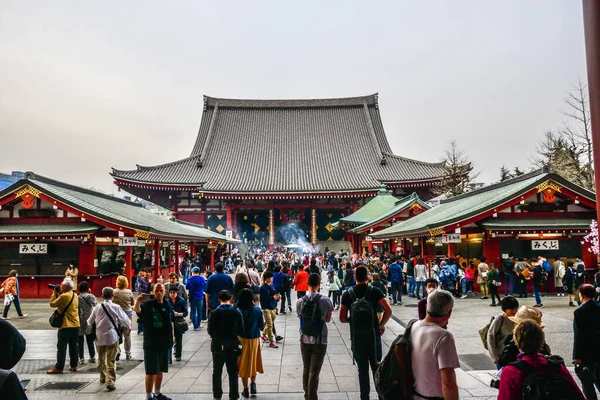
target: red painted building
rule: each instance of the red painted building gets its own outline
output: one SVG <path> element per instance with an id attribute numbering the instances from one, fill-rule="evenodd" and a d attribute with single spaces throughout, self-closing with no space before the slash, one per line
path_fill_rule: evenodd
<path id="1" fill-rule="evenodd" d="M 130 193 L 171 209 L 179 219 L 203 225 L 213 231 L 271 245 L 286 241 L 285 227 L 292 223 L 305 233 L 312 244 L 350 239 L 341 228 L 334 226 L 335 222 L 357 210 L 376 194 L 383 184 L 400 198 L 416 191 L 422 198 L 430 198 L 429 189 L 445 175 L 441 163 L 428 163 L 404 158 L 393 154 L 384 131 L 376 94 L 364 97 L 310 100 L 241 100 L 206 97 L 198 135 L 189 157 L 165 164 L 128 170 L 113 169 L 112 174 L 117 185 Z"/>
<path id="2" fill-rule="evenodd" d="M 79 282 L 87 279 L 94 294 L 99 295 L 103 286 L 113 286 L 118 272 L 124 268 L 126 276 L 131 277 L 131 268 L 134 257 L 147 261 L 156 274 L 166 274 L 178 261 L 176 256 L 182 248 L 193 253 L 198 246 L 215 247 L 219 244 L 225 244 L 229 239 L 196 225 L 164 218 L 144 209 L 138 204 L 27 172 L 23 178 L 0 192 L 0 276 L 5 276 L 13 269 L 19 271 L 20 293 L 22 298 L 49 297 L 48 284 L 60 284 L 70 263 L 79 269 Z"/>
<path id="3" fill-rule="evenodd" d="M 502 259 L 512 253 L 516 257 L 535 259 L 539 253 L 549 259 L 559 256 L 562 260 L 581 258 L 589 269 L 597 269 L 596 256 L 590 252 L 588 243 L 581 244 L 583 237 L 588 233 L 591 220 L 595 218 L 596 203 L 595 194 L 566 180 L 557 174 L 541 170 L 445 200 L 439 205 L 412 218 L 372 234 L 374 238 L 406 244 L 410 243 L 416 251 L 429 258 L 439 255 L 460 256 L 466 259 L 479 259 L 484 255 L 488 263 L 493 262 L 498 266 L 502 265 Z"/>

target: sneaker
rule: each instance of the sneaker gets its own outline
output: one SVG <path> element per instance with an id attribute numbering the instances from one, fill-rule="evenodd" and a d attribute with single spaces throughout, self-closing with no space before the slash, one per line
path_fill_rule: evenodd
<path id="1" fill-rule="evenodd" d="M 285 315 L 287 313 L 284 311 L 280 311 L 279 314 L 281 314 Z"/>
<path id="2" fill-rule="evenodd" d="M 28 316 L 28 314 L 22 314 L 24 315 L 20 315 L 19 318 L 20 319 L 24 318 Z"/>
<path id="3" fill-rule="evenodd" d="M 400 305 L 403 305 L 403 303 L 401 301 L 396 304 Z"/>
<path id="4" fill-rule="evenodd" d="M 131 354 L 127 354 L 126 357 L 127 360 L 133 359 L 132 358 Z"/>
<path id="5" fill-rule="evenodd" d="M 90 357 L 88 361 L 91 363 L 96 363 L 96 361 L 95 357 Z"/>
<path id="6" fill-rule="evenodd" d="M 269 340 L 266 336 L 262 335 L 264 336 L 261 336 L 261 338 L 263 341 L 264 342 L 268 342 Z"/>
<path id="7" fill-rule="evenodd" d="M 176 357 L 175 360 L 179 362 L 181 361 L 181 357 Z"/>
<path id="8" fill-rule="evenodd" d="M 159 395 L 155 394 L 154 393 L 154 397 L 157 399 L 155 400 L 172 400 L 172 399 L 168 397 L 161 393 L 157 394 Z"/>
<path id="9" fill-rule="evenodd" d="M 464 295 L 460 298 L 463 299 L 465 299 L 469 296 L 465 295 Z"/>
<path id="10" fill-rule="evenodd" d="M 495 307 L 497 306 L 495 305 L 497 304 L 493 303 L 491 304 L 490 305 L 490 306 Z"/>
<path id="11" fill-rule="evenodd" d="M 55 367 L 54 367 L 49 370 L 46 371 L 47 374 L 63 374 L 63 370 L 59 370 Z"/>
<path id="12" fill-rule="evenodd" d="M 276 348 L 280 347 L 276 344 L 277 343 L 271 342 L 268 347 L 272 348 Z"/>
<path id="13" fill-rule="evenodd" d="M 276 342 L 281 342 L 284 338 L 281 336 L 276 336 Z"/>
<path id="14" fill-rule="evenodd" d="M 69 370 L 71 372 L 77 372 L 77 368 L 75 367 L 70 367 Z"/>
<path id="15" fill-rule="evenodd" d="M 291 314 L 292 311 L 292 309 L 291 305 L 288 305 L 288 310 Z"/>
<path id="16" fill-rule="evenodd" d="M 2 320 L 9 320 L 12 318 L 8 317 L 4 317 L 3 315 Z"/>
<path id="17" fill-rule="evenodd" d="M 106 387 L 108 391 L 114 391 L 116 389 L 114 385 L 107 385 Z"/>
<path id="18" fill-rule="evenodd" d="M 85 362 L 84 358 L 80 358 L 79 361 L 79 365 L 81 365 L 85 364 Z"/>
<path id="19" fill-rule="evenodd" d="M 243 398 L 249 398 L 250 396 L 248 388 L 244 388 L 241 394 Z"/>
<path id="20" fill-rule="evenodd" d="M 576 307 L 574 303 L 573 302 L 569 302 L 569 306 L 574 307 Z"/>
<path id="21" fill-rule="evenodd" d="M 251 382 L 250 387 L 250 391 L 251 395 L 255 396 L 257 393 L 256 384 L 255 382 Z"/>

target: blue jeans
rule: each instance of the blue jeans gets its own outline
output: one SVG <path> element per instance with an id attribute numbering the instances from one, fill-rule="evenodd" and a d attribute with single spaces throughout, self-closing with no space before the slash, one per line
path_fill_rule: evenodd
<path id="1" fill-rule="evenodd" d="M 197 300 L 195 299 L 190 301 L 190 306 L 191 310 L 190 317 L 192 321 L 194 329 L 199 329 L 202 318 L 203 303 L 203 299 L 199 299 Z"/>
<path id="2" fill-rule="evenodd" d="M 535 284 L 531 286 L 533 286 L 533 290 L 536 303 L 537 304 L 541 304 L 540 290 L 540 286 Z"/>
<path id="3" fill-rule="evenodd" d="M 510 282 L 510 295 L 514 295 L 515 275 L 514 273 L 508 273 L 504 275 L 504 295 L 507 296 L 508 294 L 508 288 Z"/>
<path id="4" fill-rule="evenodd" d="M 188 280 L 189 274 L 189 268 L 185 267 L 183 273 L 183 284 L 186 285 Z"/>
<path id="5" fill-rule="evenodd" d="M 418 298 L 425 297 L 425 283 L 424 281 L 422 282 L 416 282 L 416 295 Z M 421 290 L 422 294 L 420 294 L 420 292 Z"/>
<path id="6" fill-rule="evenodd" d="M 466 295 L 467 293 L 467 280 L 466 278 L 462 278 L 461 283 L 462 291 L 462 295 Z"/>
<path id="7" fill-rule="evenodd" d="M 10 303 L 5 306 L 4 307 L 3 317 L 7 317 L 8 316 L 8 312 L 10 308 L 11 304 L 14 304 L 15 308 L 19 317 L 23 315 L 20 305 L 20 301 L 18 295 L 16 296 L 14 296 L 12 303 Z"/>
<path id="8" fill-rule="evenodd" d="M 369 400 L 370 390 L 369 368 L 370 368 L 374 378 L 377 371 L 378 365 L 382 357 L 382 345 L 381 338 L 378 333 L 375 338 L 375 343 L 373 343 L 371 338 L 365 340 L 361 339 L 354 339 L 356 343 L 353 343 L 353 355 L 358 369 L 360 393 L 360 400 Z"/>
<path id="9" fill-rule="evenodd" d="M 401 302 L 402 300 L 402 282 L 392 282 L 391 285 L 391 292 L 393 303 Z"/>
<path id="10" fill-rule="evenodd" d="M 412 276 L 408 276 L 408 285 L 407 290 L 409 297 L 412 296 L 414 296 L 415 286 L 415 278 Z"/>

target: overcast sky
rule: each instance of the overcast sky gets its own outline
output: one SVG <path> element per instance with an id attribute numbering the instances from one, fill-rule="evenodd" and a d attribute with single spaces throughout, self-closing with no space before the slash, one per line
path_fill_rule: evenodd
<path id="1" fill-rule="evenodd" d="M 498 180 L 500 165 L 528 167 L 540 136 L 560 124 L 562 100 L 572 84 L 586 77 L 581 2 L 576 0 L 498 1 L 238 1 L 32 1 L 3 0 L 0 7 L 0 171 L 29 170 L 54 178 L 110 192 L 115 191 L 109 168 L 134 169 L 136 164 L 153 165 L 184 158 L 190 155 L 202 114 L 202 95 L 238 98 L 312 98 L 358 96 L 378 92 L 383 124 L 395 154 L 427 161 L 438 161 L 452 136 L 482 172 L 479 179 L 487 184 Z M 331 154 L 344 154 L 343 142 Z"/>

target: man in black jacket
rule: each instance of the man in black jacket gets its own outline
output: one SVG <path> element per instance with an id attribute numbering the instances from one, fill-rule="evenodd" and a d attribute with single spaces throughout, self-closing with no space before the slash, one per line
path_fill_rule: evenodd
<path id="1" fill-rule="evenodd" d="M 222 385 L 222 374 L 223 366 L 226 365 L 229 381 L 229 400 L 235 400 L 239 398 L 238 385 L 238 368 L 237 359 L 241 352 L 241 345 L 237 337 L 244 332 L 243 319 L 241 313 L 233 307 L 232 302 L 233 295 L 228 290 L 223 290 L 218 293 L 219 306 L 209 314 L 207 330 L 212 339 L 211 346 L 211 350 L 213 357 L 213 367 L 212 386 L 214 399 L 221 399 L 223 394 Z"/>
<path id="2" fill-rule="evenodd" d="M 589 400 L 597 400 L 594 385 L 600 390 L 600 345 L 597 340 L 600 336 L 600 307 L 593 301 L 595 294 L 595 289 L 593 285 L 585 284 L 579 288 L 579 295 L 582 305 L 574 311 L 574 333 L 573 362 L 576 366 L 575 370 L 577 375 L 581 381 L 585 397 Z"/>
<path id="3" fill-rule="evenodd" d="M 515 278 L 514 265 L 515 267 L 514 254 L 510 253 L 508 258 L 503 260 L 504 285 L 504 296 L 508 295 L 509 282 L 510 284 L 510 295 L 512 296 L 514 293 Z"/>

